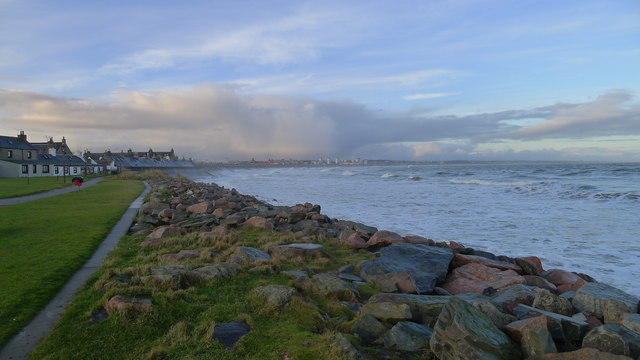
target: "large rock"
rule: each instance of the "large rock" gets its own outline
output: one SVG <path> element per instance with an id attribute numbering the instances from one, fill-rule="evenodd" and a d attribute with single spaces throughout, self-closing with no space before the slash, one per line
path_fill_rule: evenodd
<path id="1" fill-rule="evenodd" d="M 398 243 L 382 249 L 380 258 L 368 261 L 361 265 L 360 274 L 365 280 L 379 287 L 382 291 L 389 292 L 428 294 L 433 292 L 435 286 L 445 279 L 449 265 L 453 257 L 453 253 L 450 249 L 446 249 L 414 244 Z"/>
<path id="2" fill-rule="evenodd" d="M 492 302 L 477 301 L 475 302 L 470 302 L 473 306 L 485 314 L 493 323 L 498 329 L 503 329 L 504 326 L 516 320 L 515 316 L 503 312 Z M 462 295 L 457 295 L 458 298 Z"/>
<path id="3" fill-rule="evenodd" d="M 252 264 L 258 261 L 267 261 L 272 258 L 269 254 L 258 249 L 250 247 L 238 246 L 230 258 L 230 262 L 235 263 L 241 265 L 247 265 Z"/>
<path id="4" fill-rule="evenodd" d="M 494 303 L 492 298 L 478 293 L 467 293 L 456 295 L 456 297 L 467 302 L 485 314 L 494 324 L 498 329 L 502 329 L 506 325 L 517 320 L 515 316 L 503 312 L 501 305 Z"/>
<path id="5" fill-rule="evenodd" d="M 260 286 L 255 288 L 250 292 L 250 296 L 254 298 L 258 304 L 260 304 L 261 309 L 268 312 L 281 309 L 288 305 L 291 300 L 297 293 L 296 289 L 281 285 L 269 285 L 265 286 Z"/>
<path id="6" fill-rule="evenodd" d="M 304 281 L 303 288 L 307 291 L 320 296 L 333 298 L 346 301 L 356 301 L 358 297 L 358 292 L 352 284 L 339 278 L 339 277 L 325 273 L 321 273 L 313 276 L 312 278 Z"/>
<path id="7" fill-rule="evenodd" d="M 429 348 L 429 342 L 433 333 L 432 329 L 426 326 L 411 322 L 397 322 L 383 337 L 385 348 L 395 348 L 396 350 L 414 352 Z"/>
<path id="8" fill-rule="evenodd" d="M 471 263 L 455 269 L 448 276 L 446 281 L 441 287 L 453 295 L 471 292 L 482 293 L 486 288 L 500 289 L 510 285 L 521 284 L 525 282 L 524 278 L 511 270 L 502 271 L 498 269 L 489 267 L 475 263 Z"/>
<path id="9" fill-rule="evenodd" d="M 160 255 L 160 258 L 164 260 L 177 261 L 185 259 L 196 258 L 200 257 L 200 253 L 198 250 L 192 249 L 190 250 L 182 250 L 177 253 Z"/>
<path id="10" fill-rule="evenodd" d="M 191 213 L 198 214 L 208 214 L 214 211 L 214 207 L 212 203 L 208 201 L 204 201 L 196 204 L 191 205 L 186 208 L 186 211 Z"/>
<path id="11" fill-rule="evenodd" d="M 522 338 L 521 347 L 523 351 L 523 355 L 528 358 L 529 357 L 538 356 L 551 353 L 557 353 L 557 349 L 549 332 L 546 328 L 540 327 L 533 327 L 525 330 Z"/>
<path id="12" fill-rule="evenodd" d="M 587 283 L 586 281 L 574 273 L 559 269 L 553 269 L 546 271 L 541 274 L 544 278 L 552 283 L 557 287 L 557 292 L 562 293 L 567 292 L 572 290 L 575 291 L 579 289 Z"/>
<path id="13" fill-rule="evenodd" d="M 505 326 L 503 330 L 507 335 L 515 341 L 520 343 L 526 329 L 533 328 L 542 328 L 547 329 L 547 318 L 543 315 L 539 316 L 515 321 Z"/>
<path id="14" fill-rule="evenodd" d="M 624 318 L 622 320 L 621 325 L 627 328 L 628 329 L 638 333 L 640 333 L 640 314 L 626 314 Z"/>
<path id="15" fill-rule="evenodd" d="M 165 209 L 169 209 L 170 205 L 166 203 L 161 202 L 157 200 L 152 200 L 150 201 L 145 203 L 140 207 L 139 211 L 139 215 L 148 214 L 155 214 L 157 215 L 161 211 Z"/>
<path id="16" fill-rule="evenodd" d="M 250 332 L 250 327 L 243 321 L 236 321 L 229 323 L 223 323 L 215 324 L 212 337 L 212 340 L 216 341 L 222 344 L 229 351 L 233 350 L 234 346 L 242 337 Z"/>
<path id="17" fill-rule="evenodd" d="M 400 243 L 404 242 L 403 237 L 398 234 L 394 232 L 384 230 L 380 230 L 373 234 L 366 244 L 368 248 L 385 247 L 395 243 Z"/>
<path id="18" fill-rule="evenodd" d="M 415 244 L 419 244 L 431 246 L 435 246 L 435 241 L 431 239 L 420 236 L 414 235 L 410 235 L 404 237 L 405 242 L 408 243 Z"/>
<path id="19" fill-rule="evenodd" d="M 456 253 L 452 262 L 452 266 L 455 268 L 463 266 L 470 263 L 476 263 L 481 264 L 488 267 L 496 268 L 502 270 L 512 270 L 516 272 L 521 273 L 522 271 L 521 267 L 511 263 L 495 260 L 489 259 L 481 256 L 473 255 L 467 255 Z"/>
<path id="20" fill-rule="evenodd" d="M 615 309 L 629 313 L 637 313 L 639 299 L 609 285 L 602 283 L 592 282 L 585 285 L 575 292 L 572 302 L 574 307 L 580 311 L 585 311 L 593 314 L 599 317 L 604 317 L 608 306 Z"/>
<path id="21" fill-rule="evenodd" d="M 161 226 L 157 228 L 146 237 L 149 239 L 162 239 L 179 236 L 182 234 L 182 229 L 179 227 L 171 225 L 167 225 L 165 226 Z"/>
<path id="22" fill-rule="evenodd" d="M 513 314 L 513 308 L 519 304 L 531 305 L 533 302 L 535 297 L 535 293 L 533 289 L 525 285 L 519 284 L 515 284 L 499 289 L 493 297 L 492 301 L 502 307 L 508 314 Z"/>
<path id="23" fill-rule="evenodd" d="M 514 311 L 519 319 L 523 319 L 543 315 L 547 318 L 547 328 L 550 332 L 557 346 L 559 351 L 572 351 L 580 348 L 583 339 L 585 335 L 589 330 L 589 325 L 585 322 L 574 319 L 573 318 L 557 314 L 534 308 L 526 305 L 520 304 L 515 307 Z"/>
<path id="24" fill-rule="evenodd" d="M 351 328 L 351 333 L 359 338 L 360 338 L 362 345 L 371 345 L 377 341 L 386 333 L 388 329 L 378 320 L 374 317 L 370 315 L 365 315 L 357 319 L 356 319 Z"/>
<path id="25" fill-rule="evenodd" d="M 209 280 L 214 280 L 233 276 L 237 275 L 238 271 L 237 265 L 228 263 L 222 263 L 218 264 L 207 265 L 196 269 L 193 272 L 202 278 Z"/>
<path id="26" fill-rule="evenodd" d="M 285 259 L 289 259 L 300 258 L 304 260 L 309 260 L 318 258 L 326 256 L 325 251 L 323 246 L 319 244 L 303 243 L 296 243 L 292 244 L 282 245 L 277 245 L 269 247 L 268 251 L 274 256 L 279 256 Z"/>
<path id="27" fill-rule="evenodd" d="M 451 297 L 449 302 L 443 309 L 434 328 L 434 332 L 430 342 L 431 349 L 440 360 L 453 360 L 476 359 L 490 360 L 517 359 L 521 358 L 520 348 L 502 332 L 494 326 L 490 319 L 477 309 L 466 302 L 455 297 Z"/>
<path id="28" fill-rule="evenodd" d="M 544 271 L 542 265 L 541 261 L 538 257 L 534 256 L 528 256 L 530 257 L 516 258 L 515 263 L 522 268 L 523 274 L 528 275 L 532 275 L 536 276 L 540 274 Z"/>
<path id="29" fill-rule="evenodd" d="M 349 221 L 340 220 L 333 225 L 339 230 L 352 230 L 358 233 L 364 238 L 369 239 L 372 235 L 378 231 L 378 229 L 374 227 L 355 222 Z"/>
<path id="30" fill-rule="evenodd" d="M 352 230 L 345 230 L 341 232 L 339 238 L 341 242 L 353 248 L 358 249 L 363 249 L 367 247 L 366 240 L 358 233 Z"/>
<path id="31" fill-rule="evenodd" d="M 258 228 L 266 230 L 273 230 L 274 227 L 272 222 L 266 218 L 261 216 L 253 216 L 240 225 L 244 227 L 249 227 Z"/>
<path id="32" fill-rule="evenodd" d="M 152 306 L 152 302 L 150 298 L 138 297 L 134 297 L 122 295 L 115 295 L 109 299 L 105 307 L 108 311 L 121 310 L 128 310 L 130 309 L 138 311 L 143 311 L 150 310 Z"/>
<path id="33" fill-rule="evenodd" d="M 558 296 L 545 289 L 539 289 L 536 293 L 532 306 L 539 309 L 567 316 L 573 316 L 573 307 L 570 300 Z"/>
<path id="34" fill-rule="evenodd" d="M 329 346 L 342 356 L 348 359 L 357 359 L 361 358 L 361 354 L 351 343 L 344 334 L 339 333 L 333 336 L 333 341 Z"/>
<path id="35" fill-rule="evenodd" d="M 569 352 L 565 352 L 553 354 L 547 354 L 543 356 L 534 356 L 526 360 L 634 360 L 626 356 L 610 354 L 611 353 L 602 352 L 598 350 L 590 348 L 583 348 L 578 350 Z"/>
<path id="36" fill-rule="evenodd" d="M 189 273 L 194 269 L 190 266 L 181 264 L 173 264 L 169 265 L 151 267 L 150 270 L 151 275 L 177 275 Z"/>
<path id="37" fill-rule="evenodd" d="M 373 295 L 369 300 L 367 304 L 382 303 L 387 303 L 404 304 L 409 305 L 409 308 L 412 315 L 412 321 L 426 325 L 430 327 L 434 326 L 442 309 L 449 301 L 449 296 L 443 296 L 422 295 L 406 294 L 395 294 L 382 293 Z"/>
<path id="38" fill-rule="evenodd" d="M 412 313 L 408 304 L 393 302 L 369 302 L 360 309 L 360 315 L 369 314 L 384 322 L 388 322 L 395 323 L 401 321 L 412 320 Z"/>
<path id="39" fill-rule="evenodd" d="M 557 287 L 552 283 L 542 277 L 533 275 L 524 275 L 525 283 L 525 284 L 529 286 L 536 287 L 549 290 L 556 294 L 557 291 Z"/>
<path id="40" fill-rule="evenodd" d="M 588 348 L 593 348 L 601 351 L 619 355 L 623 355 L 628 356 L 634 359 L 640 358 L 640 334 L 637 333 L 618 325 L 608 324 L 592 329 L 585 337 L 582 346 Z"/>

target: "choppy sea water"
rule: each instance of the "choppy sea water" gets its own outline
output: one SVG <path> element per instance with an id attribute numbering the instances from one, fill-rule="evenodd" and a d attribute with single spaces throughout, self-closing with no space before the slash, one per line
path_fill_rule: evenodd
<path id="1" fill-rule="evenodd" d="M 406 235 L 413 234 L 428 237 L 438 241 L 458 241 L 469 247 L 511 256 L 540 256 L 546 269 L 557 268 L 584 273 L 640 297 L 640 218 L 640 164 L 531 163 L 515 164 L 486 164 L 455 164 L 386 166 L 220 169 L 212 170 L 209 176 L 194 179 L 203 182 L 211 182 L 249 194 L 275 205 L 291 205 L 307 202 L 321 205 L 323 213 L 331 217 L 356 221 Z"/>

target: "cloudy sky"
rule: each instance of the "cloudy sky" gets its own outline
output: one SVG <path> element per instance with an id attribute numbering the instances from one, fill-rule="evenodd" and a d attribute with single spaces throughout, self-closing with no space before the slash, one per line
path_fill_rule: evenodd
<path id="1" fill-rule="evenodd" d="M 640 2 L 636 0 L 534 0 L 300 1 L 227 0 L 206 1 L 122 0 L 96 1 L 0 0 L 0 134 L 13 136 L 23 129 L 32 141 L 66 137 L 73 150 L 165 150 L 172 147 L 180 154 L 202 160 L 340 157 L 433 160 L 573 160 L 640 161 Z"/>

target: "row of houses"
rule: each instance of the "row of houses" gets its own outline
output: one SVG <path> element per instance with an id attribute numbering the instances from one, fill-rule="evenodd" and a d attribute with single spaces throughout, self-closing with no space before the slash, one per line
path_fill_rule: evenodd
<path id="1" fill-rule="evenodd" d="M 55 142 L 52 137 L 46 142 L 39 143 L 27 141 L 27 136 L 23 130 L 16 137 L 0 136 L 0 177 L 35 177 L 79 175 L 121 172 L 125 170 L 138 171 L 150 169 L 165 169 L 188 168 L 195 167 L 191 160 L 178 159 L 173 150 L 166 152 L 155 152 L 150 149 L 146 152 L 135 152 L 131 150 L 127 152 L 113 153 L 109 151 L 98 153 L 85 152 L 82 157 L 74 155 L 67 144 L 65 137 L 59 142 Z"/>

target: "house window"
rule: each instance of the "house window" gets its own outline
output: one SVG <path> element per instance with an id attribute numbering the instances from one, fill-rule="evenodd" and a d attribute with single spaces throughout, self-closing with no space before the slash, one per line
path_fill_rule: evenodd
<path id="1" fill-rule="evenodd" d="M 7 156 L 8 158 L 12 158 L 13 156 L 13 152 L 12 150 L 8 150 L 7 152 Z"/>
<path id="2" fill-rule="evenodd" d="M 22 165 L 22 174 L 28 174 L 28 165 Z"/>
<path id="3" fill-rule="evenodd" d="M 30 159 L 32 158 L 32 153 L 33 152 L 29 151 L 27 153 L 27 158 Z"/>
<path id="4" fill-rule="evenodd" d="M 76 167 L 73 168 L 73 173 L 76 174 L 77 174 L 78 170 L 78 168 Z"/>
<path id="5" fill-rule="evenodd" d="M 37 172 L 37 165 L 35 164 L 33 164 L 33 174 L 36 174 Z"/>
<path id="6" fill-rule="evenodd" d="M 54 171 L 56 175 L 59 174 L 59 167 L 56 166 Z"/>
<path id="7" fill-rule="evenodd" d="M 43 165 L 42 168 L 42 172 L 44 173 L 48 173 L 50 172 L 49 165 Z"/>

